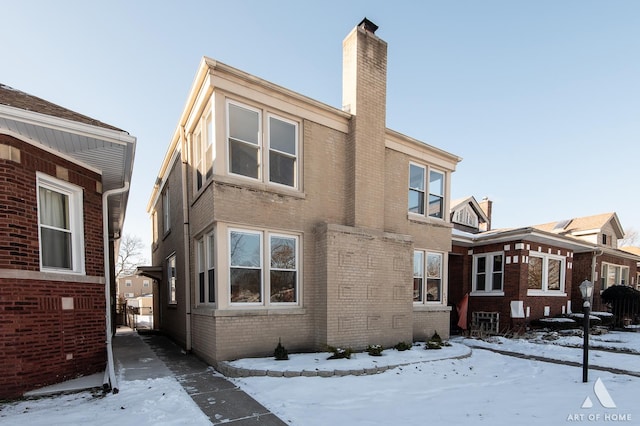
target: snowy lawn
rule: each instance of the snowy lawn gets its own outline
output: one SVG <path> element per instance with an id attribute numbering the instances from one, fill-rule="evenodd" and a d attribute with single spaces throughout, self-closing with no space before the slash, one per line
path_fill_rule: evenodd
<path id="1" fill-rule="evenodd" d="M 380 358 L 358 353 L 352 360 L 326 360 L 328 353 L 293 355 L 291 361 L 275 361 L 271 359 L 247 359 L 234 362 L 235 366 L 263 370 L 275 369 L 308 370 L 354 370 L 376 366 L 409 364 L 369 376 L 297 377 L 251 377 L 232 380 L 290 425 L 306 425 L 348 424 L 353 425 L 458 425 L 481 424 L 496 426 L 579 423 L 590 424 L 636 424 L 640 417 L 637 396 L 640 391 L 640 377 L 591 370 L 588 383 L 582 383 L 582 368 L 506 356 L 475 348 L 468 357 L 441 359 L 469 355 L 468 346 L 483 346 L 558 359 L 581 359 L 582 348 L 566 348 L 563 344 L 576 344 L 576 335 L 548 341 L 538 337 L 532 341 L 496 339 L 491 343 L 468 339 L 456 339 L 451 347 L 430 351 L 417 347 L 404 352 L 387 349 Z M 172 378 L 121 382 L 119 394 L 94 398 L 89 392 L 0 405 L 0 424 L 59 425 L 142 425 L 205 425 L 209 423 L 180 385 Z M 640 355 L 591 350 L 590 363 L 636 371 L 640 371 Z M 640 333 L 610 333 L 592 337 L 592 344 L 640 353 Z M 599 377 L 617 408 L 604 408 L 599 398 L 604 398 L 602 392 L 595 393 L 594 384 Z M 581 408 L 587 396 L 592 402 L 592 408 Z M 630 358 L 621 366 L 621 356 Z"/>

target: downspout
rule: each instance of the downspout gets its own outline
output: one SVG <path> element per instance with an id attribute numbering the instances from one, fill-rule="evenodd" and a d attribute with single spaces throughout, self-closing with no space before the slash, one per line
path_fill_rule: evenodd
<path id="1" fill-rule="evenodd" d="M 186 336 L 185 337 L 185 351 L 190 352 L 192 348 L 191 323 L 191 300 L 190 271 L 190 238 L 189 215 L 188 186 L 187 182 L 188 172 L 188 163 L 187 148 L 188 146 L 185 134 L 185 128 L 181 124 L 180 128 L 181 150 L 182 193 L 183 225 L 184 255 L 185 299 L 186 322 L 185 327 Z"/>
<path id="2" fill-rule="evenodd" d="M 103 247 L 105 286 L 106 310 L 106 339 L 107 361 L 107 366 L 103 383 L 105 386 L 109 386 L 114 394 L 118 393 L 117 379 L 115 373 L 113 352 L 112 343 L 112 329 L 111 306 L 111 288 L 110 290 L 111 270 L 109 260 L 109 254 L 110 250 L 109 245 L 108 208 L 108 198 L 113 195 L 121 194 L 129 190 L 130 183 L 126 181 L 122 188 L 114 188 L 103 193 L 102 198 L 103 220 Z"/>
<path id="3" fill-rule="evenodd" d="M 592 257 L 591 280 L 595 287 L 596 273 L 596 269 L 597 257 L 602 255 L 603 254 L 603 250 L 598 248 L 595 248 Z"/>

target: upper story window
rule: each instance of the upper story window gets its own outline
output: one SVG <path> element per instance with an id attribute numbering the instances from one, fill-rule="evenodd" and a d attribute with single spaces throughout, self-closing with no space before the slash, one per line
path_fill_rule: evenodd
<path id="1" fill-rule="evenodd" d="M 38 223 L 40 247 L 40 266 L 43 271 L 61 272 L 84 273 L 84 244 L 83 221 L 83 193 L 81 188 L 63 181 L 38 173 L 37 178 L 38 210 Z"/>
<path id="2" fill-rule="evenodd" d="M 235 304 L 258 304 L 265 305 L 288 304 L 296 304 L 298 300 L 299 255 L 298 250 L 299 245 L 298 236 L 258 231 L 242 230 L 231 230 L 229 234 L 230 256 L 229 263 L 230 289 L 230 303 Z"/>
<path id="3" fill-rule="evenodd" d="M 298 152 L 299 148 L 298 135 L 298 123 L 271 114 L 267 114 L 266 136 L 263 131 L 263 111 L 258 109 L 242 105 L 232 102 L 228 102 L 228 135 L 229 173 L 243 176 L 265 182 L 292 187 L 298 187 Z"/>
<path id="4" fill-rule="evenodd" d="M 503 289 L 504 261 L 504 255 L 501 251 L 496 253 L 489 253 L 474 255 L 473 260 L 473 292 L 477 292 L 483 294 L 503 295 Z"/>
<path id="5" fill-rule="evenodd" d="M 413 260 L 414 274 L 413 299 L 414 303 L 442 302 L 443 280 L 443 255 L 440 253 L 435 253 L 418 250 L 414 251 L 414 262 Z"/>
<path id="6" fill-rule="evenodd" d="M 215 245 L 214 234 L 210 233 L 196 241 L 197 249 L 198 286 L 198 302 L 201 304 L 210 304 L 215 303 L 215 268 L 214 264 L 215 258 Z"/>
<path id="7" fill-rule="evenodd" d="M 198 128 L 194 133 L 192 141 L 193 145 L 194 180 L 195 190 L 197 191 L 201 189 L 206 181 L 212 177 L 213 173 L 213 143 L 214 133 L 212 116 L 210 113 L 205 120 L 203 125 L 198 123 Z"/>
<path id="8" fill-rule="evenodd" d="M 143 280 L 143 287 L 149 287 L 150 285 L 150 284 L 149 280 Z"/>
<path id="9" fill-rule="evenodd" d="M 444 218 L 445 198 L 445 173 L 424 166 L 411 163 L 409 166 L 409 181 L 408 208 L 409 212 L 421 215 L 443 219 Z"/>
<path id="10" fill-rule="evenodd" d="M 603 262 L 602 265 L 602 272 L 601 276 L 602 290 L 614 285 L 628 285 L 629 273 L 629 267 L 621 265 L 617 265 Z"/>
<path id="11" fill-rule="evenodd" d="M 158 241 L 158 224 L 157 211 L 153 210 L 151 215 L 152 227 L 152 242 L 155 243 Z"/>
<path id="12" fill-rule="evenodd" d="M 132 286 L 132 281 L 130 280 L 125 280 L 125 286 L 130 287 Z"/>
<path id="13" fill-rule="evenodd" d="M 478 223 L 478 217 L 473 210 L 469 205 L 466 205 L 455 211 L 453 219 L 454 222 L 465 225 L 475 228 L 478 228 L 479 224 Z"/>
<path id="14" fill-rule="evenodd" d="M 164 190 L 162 193 L 162 198 L 163 220 L 163 230 L 164 234 L 168 233 L 171 229 L 170 208 L 170 204 L 169 187 L 165 186 Z"/>
<path id="15" fill-rule="evenodd" d="M 174 253 L 167 260 L 167 275 L 168 297 L 168 304 L 173 305 L 177 304 L 176 285 L 176 257 Z"/>
<path id="16" fill-rule="evenodd" d="M 530 252 L 528 270 L 528 294 L 533 295 L 541 293 L 564 293 L 565 287 L 565 258 L 547 254 Z"/>

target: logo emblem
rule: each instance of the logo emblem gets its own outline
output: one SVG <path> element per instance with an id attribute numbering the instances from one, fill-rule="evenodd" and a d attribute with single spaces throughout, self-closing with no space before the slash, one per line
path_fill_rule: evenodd
<path id="1" fill-rule="evenodd" d="M 594 392 L 597 398 L 601 405 L 605 408 L 616 408 L 616 405 L 609 393 L 604 384 L 599 377 L 594 384 Z M 581 408 L 593 408 L 593 403 L 590 397 L 588 395 L 582 404 Z"/>

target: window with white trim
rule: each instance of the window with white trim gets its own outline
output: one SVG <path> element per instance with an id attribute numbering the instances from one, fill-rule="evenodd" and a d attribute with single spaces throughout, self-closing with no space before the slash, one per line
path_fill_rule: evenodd
<path id="1" fill-rule="evenodd" d="M 443 172 L 421 165 L 410 163 L 409 168 L 408 212 L 412 213 L 437 218 L 444 219 L 445 199 L 445 175 Z"/>
<path id="2" fill-rule="evenodd" d="M 601 277 L 602 291 L 614 285 L 628 285 L 629 273 L 629 267 L 621 265 L 617 265 L 609 263 L 603 262 L 602 265 L 602 272 Z"/>
<path id="3" fill-rule="evenodd" d="M 131 287 L 132 285 L 132 281 L 130 280 L 125 280 L 125 286 L 127 287 Z"/>
<path id="4" fill-rule="evenodd" d="M 171 227 L 170 208 L 170 204 L 169 187 L 165 186 L 164 190 L 162 193 L 162 197 L 163 219 L 163 231 L 165 235 L 170 231 Z"/>
<path id="5" fill-rule="evenodd" d="M 175 254 L 170 256 L 167 260 L 167 276 L 168 298 L 168 304 L 173 305 L 177 304 L 176 287 L 176 258 Z"/>
<path id="6" fill-rule="evenodd" d="M 259 109 L 240 104 L 236 102 L 227 101 L 228 169 L 230 174 L 239 175 L 260 181 L 294 188 L 298 186 L 298 152 L 299 148 L 298 133 L 298 123 L 270 113 L 266 114 L 266 134 L 263 134 L 263 111 Z"/>
<path id="7" fill-rule="evenodd" d="M 207 115 L 204 124 L 199 123 L 196 130 L 193 135 L 192 140 L 194 179 L 195 192 L 199 191 L 203 186 L 205 182 L 213 176 L 213 145 L 214 131 L 212 114 Z"/>
<path id="8" fill-rule="evenodd" d="M 40 173 L 37 173 L 38 221 L 40 260 L 40 269 L 44 271 L 59 272 L 84 273 L 83 193 L 82 188 Z"/>
<path id="9" fill-rule="evenodd" d="M 473 260 L 473 291 L 475 292 L 503 294 L 504 257 L 502 252 L 486 253 L 474 255 Z"/>
<path id="10" fill-rule="evenodd" d="M 153 210 L 151 215 L 152 227 L 152 242 L 155 243 L 158 241 L 158 222 L 157 211 Z"/>
<path id="11" fill-rule="evenodd" d="M 249 230 L 231 229 L 229 233 L 229 291 L 231 304 L 247 304 L 266 305 L 297 304 L 299 291 L 299 237 L 295 235 Z"/>
<path id="12" fill-rule="evenodd" d="M 198 286 L 197 288 L 198 296 L 198 302 L 201 304 L 211 304 L 215 303 L 215 269 L 214 265 L 215 257 L 215 242 L 213 233 L 209 233 L 196 241 L 197 249 Z"/>
<path id="13" fill-rule="evenodd" d="M 148 280 L 143 280 L 143 287 L 150 287 L 150 281 Z"/>
<path id="14" fill-rule="evenodd" d="M 414 253 L 413 268 L 414 266 L 413 299 L 414 304 L 434 302 L 442 303 L 443 279 L 443 255 L 440 253 L 435 253 L 417 250 Z"/>
<path id="15" fill-rule="evenodd" d="M 530 252 L 529 256 L 527 281 L 528 285 L 528 294 L 545 293 L 563 293 L 565 288 L 565 258 L 548 254 Z"/>

